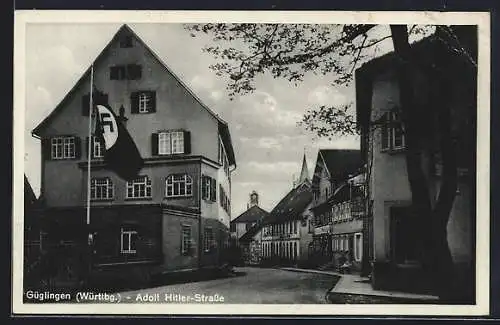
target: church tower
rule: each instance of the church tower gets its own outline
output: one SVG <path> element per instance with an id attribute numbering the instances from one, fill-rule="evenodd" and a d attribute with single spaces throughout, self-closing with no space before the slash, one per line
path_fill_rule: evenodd
<path id="1" fill-rule="evenodd" d="M 302 165 L 301 172 L 297 185 L 299 185 L 303 183 L 307 180 L 309 180 L 309 173 L 306 158 L 305 153 L 304 153 Z"/>
<path id="2" fill-rule="evenodd" d="M 258 201 L 259 197 L 257 192 L 255 190 L 250 193 L 250 199 L 248 204 L 247 205 L 247 209 L 249 209 L 254 206 L 258 206 L 259 202 Z"/>

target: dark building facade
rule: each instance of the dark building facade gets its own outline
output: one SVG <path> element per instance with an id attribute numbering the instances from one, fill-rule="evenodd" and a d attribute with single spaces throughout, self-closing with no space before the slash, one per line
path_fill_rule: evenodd
<path id="1" fill-rule="evenodd" d="M 398 78 L 398 57 L 392 52 L 372 60 L 356 70 L 357 119 L 360 126 L 363 157 L 367 165 L 368 202 L 367 209 L 372 221 L 372 283 L 375 288 L 406 290 L 421 290 L 430 286 L 423 273 L 421 242 L 428 239 L 426 232 L 429 225 L 420 225 L 418 218 L 412 211 L 412 195 L 409 183 L 406 157 L 407 149 L 405 127 L 400 117 L 400 82 Z M 413 103 L 421 116 L 425 116 L 425 134 L 420 134 L 418 151 L 426 162 L 422 170 L 429 189 L 432 206 L 436 203 L 443 178 L 442 169 L 442 148 L 440 144 L 443 127 L 436 118 L 441 106 L 450 105 L 451 113 L 447 122 L 451 124 L 451 135 L 456 146 L 453 158 L 457 165 L 457 187 L 446 229 L 448 244 L 455 270 L 450 276 L 463 296 L 471 297 L 474 289 L 475 212 L 475 126 L 477 106 L 475 69 L 457 52 L 451 51 L 450 44 L 443 43 L 443 38 L 432 36 L 412 45 L 412 55 L 420 60 L 420 65 L 429 69 L 417 69 L 411 79 L 418 102 Z M 471 26 L 455 27 L 459 40 L 466 40 L 462 44 L 470 45 L 472 57 L 477 53 L 477 31 Z M 439 77 L 428 74 L 433 70 Z"/>

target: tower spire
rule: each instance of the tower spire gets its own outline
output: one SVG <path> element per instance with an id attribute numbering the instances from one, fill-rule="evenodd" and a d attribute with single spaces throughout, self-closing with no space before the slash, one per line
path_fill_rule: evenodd
<path id="1" fill-rule="evenodd" d="M 300 176 L 298 182 L 298 184 L 301 184 L 307 180 L 309 180 L 309 173 L 306 159 L 305 148 L 304 149 L 303 159 L 302 166 Z"/>

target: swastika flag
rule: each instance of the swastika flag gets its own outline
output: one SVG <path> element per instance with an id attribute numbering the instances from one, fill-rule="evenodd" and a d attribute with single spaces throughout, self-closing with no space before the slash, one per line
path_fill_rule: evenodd
<path id="1" fill-rule="evenodd" d="M 97 115 L 96 122 L 95 135 L 102 145 L 104 145 L 104 158 L 107 168 L 114 171 L 118 176 L 128 181 L 135 179 L 143 166 L 144 162 L 134 141 L 125 127 L 110 107 L 106 105 L 99 104 L 95 106 Z"/>

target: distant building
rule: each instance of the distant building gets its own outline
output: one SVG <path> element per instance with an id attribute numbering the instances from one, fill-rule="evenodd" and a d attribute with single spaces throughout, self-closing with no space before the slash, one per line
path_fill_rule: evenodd
<path id="1" fill-rule="evenodd" d="M 350 177 L 336 188 L 326 203 L 331 209 L 331 219 L 326 227 L 331 236 L 334 267 L 337 268 L 342 265 L 345 260 L 350 261 L 352 271 L 361 271 L 364 247 L 364 227 L 363 223 L 365 215 L 365 177 L 364 173 L 360 173 Z"/>
<path id="2" fill-rule="evenodd" d="M 69 247 L 86 246 L 88 231 L 94 233 L 92 262 L 94 268 L 113 267 L 122 272 L 140 267 L 147 272 L 169 272 L 217 266 L 221 262 L 223 251 L 229 240 L 229 227 L 231 212 L 231 173 L 236 166 L 235 157 L 228 124 L 201 102 L 187 87 L 127 25 L 123 25 L 93 63 L 94 99 L 109 105 L 124 124 L 136 144 L 145 163 L 137 178 L 127 182 L 108 169 L 103 160 L 103 145 L 94 137 L 88 138 L 90 80 L 91 72 L 89 68 L 52 112 L 32 131 L 33 136 L 41 140 L 42 155 L 41 170 L 41 193 L 45 206 L 41 220 L 54 241 L 68 243 Z M 90 191 L 91 201 L 90 226 L 86 225 L 88 145 L 91 140 L 91 160 Z"/>
<path id="3" fill-rule="evenodd" d="M 314 214 L 314 231 L 311 256 L 315 264 L 324 264 L 333 262 L 334 251 L 340 251 L 340 246 L 334 248 L 335 243 L 340 243 L 340 239 L 345 237 L 336 236 L 334 242 L 333 233 L 333 213 L 334 205 L 333 194 L 340 186 L 345 184 L 348 179 L 359 172 L 362 166 L 361 154 L 360 150 L 332 149 L 321 149 L 318 153 L 312 184 L 313 200 L 311 210 Z"/>
<path id="4" fill-rule="evenodd" d="M 309 256 L 309 245 L 312 237 L 310 225 L 311 219 L 310 205 L 312 200 L 311 185 L 308 173 L 306 161 L 304 155 L 299 181 L 272 210 L 269 217 L 265 219 L 261 226 L 262 246 L 262 261 L 267 263 L 280 264 L 303 264 L 307 263 Z"/>
<path id="5" fill-rule="evenodd" d="M 259 195 L 256 191 L 252 191 L 249 196 L 249 201 L 247 205 L 247 210 L 231 221 L 230 226 L 231 236 L 236 243 L 239 244 L 239 239 L 265 216 L 269 213 L 268 212 L 259 207 Z"/>
<path id="6" fill-rule="evenodd" d="M 372 60 L 356 70 L 357 119 L 361 128 L 362 150 L 367 166 L 369 202 L 368 206 L 373 228 L 372 281 L 375 288 L 406 290 L 421 290 L 429 285 L 422 276 L 424 270 L 421 261 L 422 252 L 418 245 L 429 238 L 426 234 L 430 225 L 421 225 L 418 220 L 419 216 L 410 211 L 412 196 L 409 184 L 405 154 L 407 150 L 406 139 L 398 108 L 400 95 L 397 68 L 399 60 L 393 52 Z M 420 70 L 416 76 L 419 81 L 415 90 L 418 100 L 416 104 L 427 124 L 421 126 L 425 133 L 419 138 L 422 154 L 427 161 L 423 169 L 431 194 L 431 205 L 435 204 L 442 179 L 439 143 L 441 125 L 436 123 L 437 105 L 450 105 L 452 111 L 450 123 L 454 123 L 456 117 L 462 117 L 465 121 L 463 125 L 454 124 L 453 135 L 457 150 L 455 160 L 459 168 L 457 178 L 458 188 L 452 204 L 451 212 L 447 227 L 447 240 L 455 268 L 457 289 L 473 297 L 474 278 L 475 190 L 475 139 L 474 131 L 476 108 L 476 76 L 466 63 L 437 38 L 430 37 L 412 45 L 413 56 L 420 58 L 423 62 L 439 69 L 440 73 L 446 80 L 436 86 L 437 80 Z M 471 46 L 476 47 L 477 31 L 472 27 L 462 26 L 461 30 L 471 36 Z M 373 124 L 380 126 L 372 129 Z M 432 93 L 437 89 L 439 94 Z"/>

